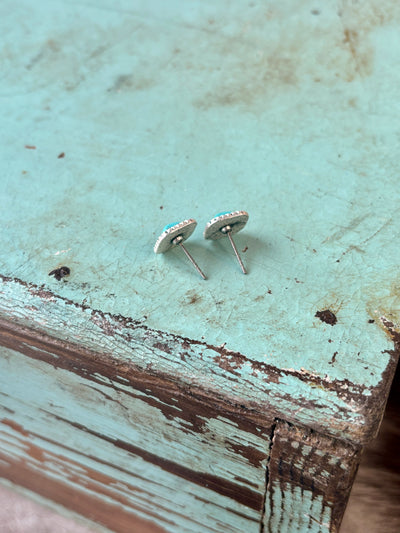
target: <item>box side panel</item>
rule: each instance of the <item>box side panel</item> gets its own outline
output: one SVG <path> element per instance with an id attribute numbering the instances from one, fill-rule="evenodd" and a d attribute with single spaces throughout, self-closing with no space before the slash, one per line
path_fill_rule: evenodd
<path id="1" fill-rule="evenodd" d="M 268 458 L 270 429 L 233 419 L 221 410 L 179 396 L 179 391 L 165 390 L 163 396 L 154 385 L 148 382 L 142 390 L 134 389 L 128 378 L 112 379 L 102 367 L 84 377 L 64 367 L 59 360 L 62 356 L 48 353 L 54 364 L 2 347 L 0 362 L 0 385 L 1 424 L 0 435 L 1 475 L 70 507 L 118 531 L 127 531 L 131 515 L 150 520 L 166 531 L 202 531 L 258 532 L 262 512 L 265 487 L 265 468 Z M 121 509 L 121 513 L 104 513 L 107 507 Z"/>

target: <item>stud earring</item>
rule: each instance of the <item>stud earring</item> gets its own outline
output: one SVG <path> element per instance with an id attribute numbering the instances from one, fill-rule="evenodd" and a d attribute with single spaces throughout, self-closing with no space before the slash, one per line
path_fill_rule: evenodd
<path id="1" fill-rule="evenodd" d="M 224 236 L 228 236 L 233 249 L 240 265 L 242 271 L 245 275 L 247 273 L 232 237 L 232 235 L 240 231 L 247 223 L 249 216 L 246 211 L 235 211 L 231 212 L 225 212 L 219 213 L 211 220 L 206 225 L 204 233 L 204 238 L 207 239 L 216 240 Z"/>
<path id="2" fill-rule="evenodd" d="M 164 227 L 163 231 L 157 240 L 154 249 L 154 253 L 165 253 L 173 247 L 176 246 L 180 246 L 192 264 L 204 280 L 206 277 L 183 244 L 183 242 L 191 236 L 197 225 L 197 222 L 193 219 L 188 219 L 181 222 L 170 224 Z"/>

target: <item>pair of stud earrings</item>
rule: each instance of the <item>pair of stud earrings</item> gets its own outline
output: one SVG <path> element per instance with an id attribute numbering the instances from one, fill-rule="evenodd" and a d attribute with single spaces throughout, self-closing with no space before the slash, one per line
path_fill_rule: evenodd
<path id="1" fill-rule="evenodd" d="M 228 237 L 240 265 L 242 272 L 246 275 L 246 271 L 233 239 L 232 235 L 240 231 L 247 223 L 249 216 L 246 211 L 235 211 L 219 213 L 207 223 L 204 232 L 204 239 L 216 240 L 224 236 Z M 192 264 L 196 269 L 203 279 L 207 278 L 182 243 L 191 236 L 197 226 L 197 222 L 193 219 L 189 219 L 178 223 L 173 223 L 165 226 L 154 247 L 154 253 L 164 253 L 176 246 L 180 246 Z"/>

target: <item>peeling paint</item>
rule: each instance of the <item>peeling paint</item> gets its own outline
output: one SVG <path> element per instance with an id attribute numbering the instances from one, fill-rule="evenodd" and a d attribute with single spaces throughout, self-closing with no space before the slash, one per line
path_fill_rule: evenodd
<path id="1" fill-rule="evenodd" d="M 185 338 L 149 328 L 143 320 L 136 320 L 118 315 L 111 315 L 54 295 L 51 291 L 3 277 L 3 288 L 17 284 L 25 295 L 22 300 L 24 306 L 54 305 L 54 312 L 47 311 L 46 327 L 56 331 L 70 341 L 71 337 L 62 327 L 63 322 L 79 319 L 85 332 L 85 340 L 81 335 L 82 348 L 100 352 L 95 358 L 102 364 L 108 361 L 107 366 L 114 369 L 112 375 L 124 373 L 124 380 L 131 371 L 145 371 L 149 378 L 163 375 L 170 387 L 171 380 L 163 367 L 179 357 L 183 365 L 181 371 L 174 369 L 174 378 L 181 382 L 182 392 L 189 385 L 196 393 L 221 396 L 221 389 L 215 388 L 213 394 L 214 383 L 225 383 L 232 391 L 227 393 L 226 400 L 233 410 L 243 405 L 248 414 L 259 411 L 255 399 L 260 390 L 260 385 L 264 389 L 262 405 L 268 402 L 271 415 L 291 419 L 298 419 L 303 423 L 315 424 L 316 428 L 328 424 L 325 431 L 345 433 L 350 431 L 351 438 L 363 440 L 376 432 L 380 419 L 379 410 L 382 406 L 382 390 L 388 388 L 388 377 L 393 371 L 399 354 L 398 349 L 386 351 L 381 355 L 390 361 L 383 379 L 374 387 L 353 383 L 347 379 L 335 380 L 327 376 L 323 378 L 304 369 L 299 370 L 280 368 L 254 360 L 243 354 L 230 350 L 224 346 L 213 346 L 203 341 Z M 51 348 L 44 343 L 44 351 L 40 357 L 49 359 L 45 352 L 54 352 L 54 341 L 50 340 Z M 99 332 L 111 341 L 95 348 Z M 77 364 L 71 368 L 75 371 L 80 371 L 83 361 L 89 361 L 77 355 Z M 212 379 L 206 382 L 197 380 L 205 371 Z M 109 352 L 100 356 L 107 344 Z M 241 383 L 241 399 L 236 385 Z M 60 364 L 55 358 L 51 356 L 52 364 Z M 390 327 L 381 323 L 386 330 L 394 331 Z M 250 382 L 255 389 L 253 394 L 249 388 Z M 90 322 L 97 329 L 87 328 Z M 80 352 L 81 348 L 73 347 L 74 342 L 70 347 Z M 212 363 L 211 367 L 206 367 L 206 361 Z M 38 357 L 37 349 L 31 356 Z M 27 302 L 26 295 L 33 300 Z M 326 416 L 319 416 L 325 410 Z M 26 346 L 20 350 L 27 352 Z M 366 419 L 376 421 L 366 423 Z M 115 353 L 121 354 L 115 359 Z"/>

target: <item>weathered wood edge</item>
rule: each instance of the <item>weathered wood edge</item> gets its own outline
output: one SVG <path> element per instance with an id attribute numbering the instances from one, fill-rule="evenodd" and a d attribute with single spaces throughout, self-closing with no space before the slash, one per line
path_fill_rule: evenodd
<path id="1" fill-rule="evenodd" d="M 3 343 L 20 334 L 45 345 L 48 349 L 75 352 L 78 356 L 100 360 L 118 370 L 115 375 L 124 376 L 129 369 L 163 381 L 166 387 L 178 387 L 183 394 L 196 395 L 209 404 L 216 404 L 247 419 L 267 420 L 282 419 L 360 444 L 370 441 L 377 434 L 400 352 L 400 335 L 391 322 L 381 316 L 381 326 L 394 342 L 394 349 L 389 351 L 389 362 L 378 385 L 374 387 L 355 385 L 347 380 L 326 380 L 314 374 L 279 368 L 250 359 L 246 355 L 229 350 L 222 346 L 212 346 L 203 341 L 184 338 L 166 332 L 149 329 L 144 319 L 137 320 L 119 315 L 111 315 L 59 296 L 45 288 L 16 279 L 0 275 L 0 291 L 5 295 L 0 301 L 0 313 L 2 317 Z M 296 398 L 296 386 L 286 391 L 285 382 L 288 378 L 303 384 L 297 390 L 302 390 L 307 384 L 308 398 L 300 395 Z M 176 357 L 180 358 L 182 371 L 177 370 Z M 262 392 L 262 402 L 255 399 Z M 17 348 L 24 353 L 24 346 Z"/>
<path id="2" fill-rule="evenodd" d="M 272 533 L 279 531 L 301 532 L 306 530 L 311 532 L 338 532 L 361 457 L 362 448 L 347 442 L 329 437 L 305 428 L 296 427 L 284 421 L 277 421 L 274 430 L 267 473 L 266 496 L 261 532 Z"/>

